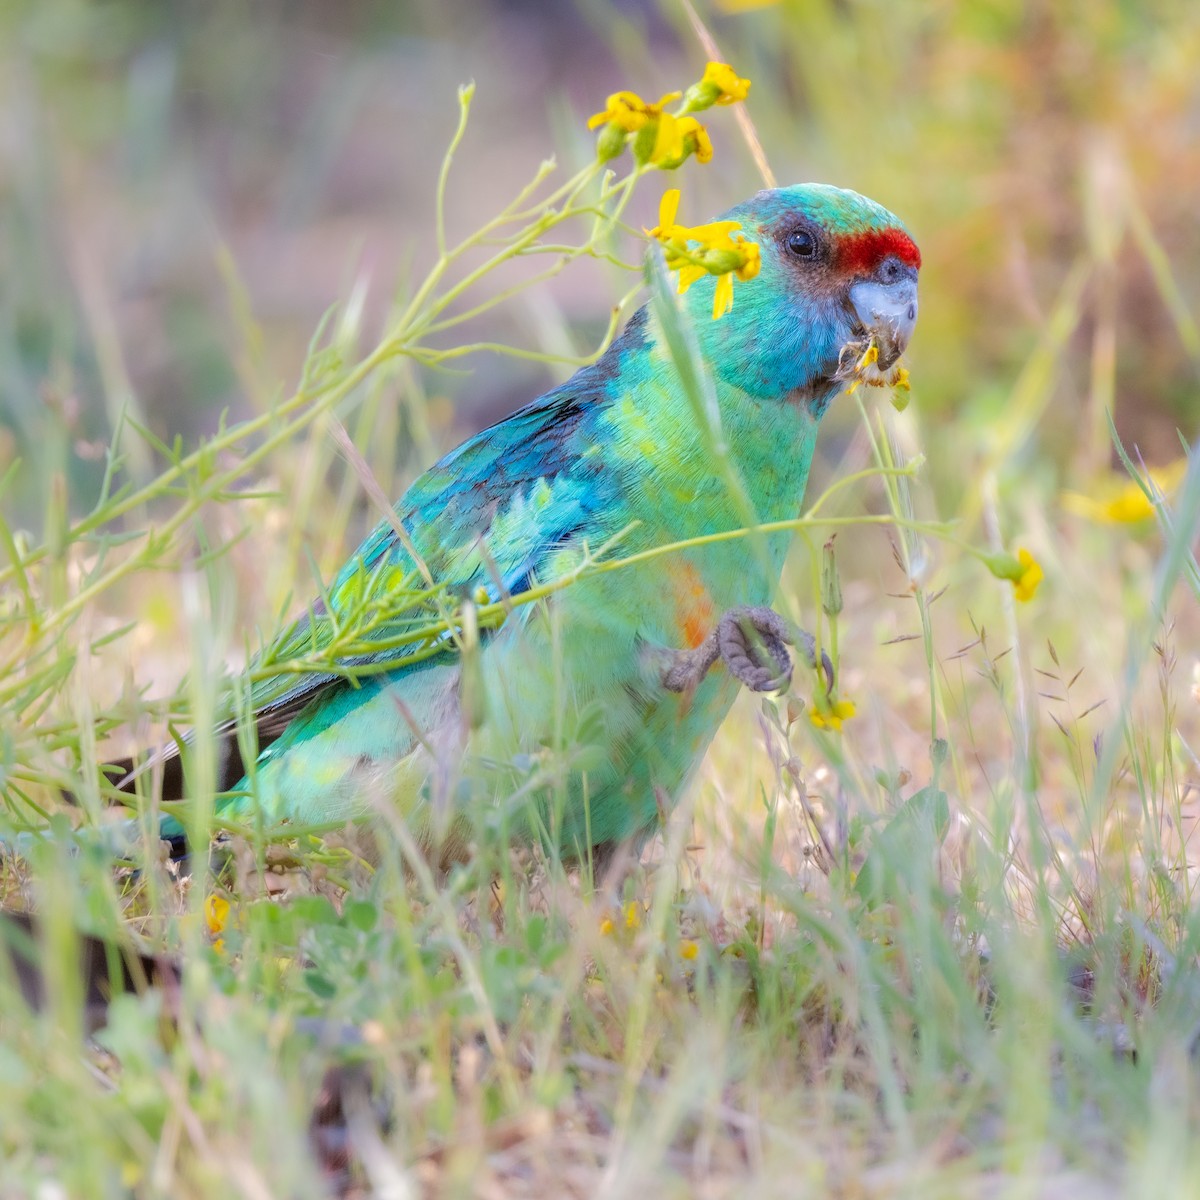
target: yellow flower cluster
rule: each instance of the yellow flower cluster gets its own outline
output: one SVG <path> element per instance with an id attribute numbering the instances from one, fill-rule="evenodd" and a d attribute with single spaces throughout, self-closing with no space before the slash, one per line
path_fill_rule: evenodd
<path id="1" fill-rule="evenodd" d="M 640 929 L 643 910 L 643 905 L 637 901 L 630 901 L 625 906 L 622 912 L 623 924 L 625 929 L 632 932 Z M 613 936 L 616 927 L 612 917 L 606 917 L 600 923 L 599 930 L 602 936 Z"/>
<path id="2" fill-rule="evenodd" d="M 758 274 L 761 266 L 760 246 L 734 234 L 742 227 L 737 221 L 717 222 L 694 227 L 676 224 L 680 197 L 679 189 L 668 189 L 660 202 L 659 226 L 645 232 L 663 245 L 667 268 L 679 271 L 678 290 L 681 295 L 697 280 L 707 274 L 717 276 L 713 305 L 713 318 L 718 319 L 733 307 L 733 278 L 747 282 Z"/>
<path id="3" fill-rule="evenodd" d="M 819 729 L 840 732 L 845 721 L 854 717 L 857 711 L 854 702 L 847 700 L 832 700 L 819 696 L 809 710 L 809 719 L 813 726 Z"/>
<path id="4" fill-rule="evenodd" d="M 635 92 L 621 91 L 608 96 L 605 109 L 592 115 L 588 121 L 588 129 L 602 128 L 597 143 L 597 155 L 603 163 L 619 156 L 631 139 L 634 159 L 640 165 L 652 165 L 665 170 L 675 169 L 693 155 L 701 163 L 711 161 L 713 151 L 706 127 L 689 114 L 707 109 L 716 104 L 730 104 L 746 98 L 751 81 L 739 77 L 728 64 L 710 62 L 701 81 L 689 88 L 678 111 L 668 113 L 666 106 L 682 97 L 679 91 L 666 93 L 655 103 L 645 101 Z"/>

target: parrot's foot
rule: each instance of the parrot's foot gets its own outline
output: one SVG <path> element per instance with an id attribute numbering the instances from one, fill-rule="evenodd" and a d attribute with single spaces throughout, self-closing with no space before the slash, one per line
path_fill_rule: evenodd
<path id="1" fill-rule="evenodd" d="M 734 607 L 723 614 L 712 634 L 694 650 L 674 652 L 672 662 L 663 670 L 662 681 L 667 690 L 688 694 L 697 687 L 719 658 L 733 676 L 751 690 L 760 692 L 783 689 L 790 682 L 793 664 L 786 644 L 797 643 L 812 666 L 816 666 L 814 637 L 802 630 L 792 631 L 782 617 L 766 606 Z M 822 665 L 831 689 L 833 684 L 833 667 L 827 655 L 822 654 Z"/>

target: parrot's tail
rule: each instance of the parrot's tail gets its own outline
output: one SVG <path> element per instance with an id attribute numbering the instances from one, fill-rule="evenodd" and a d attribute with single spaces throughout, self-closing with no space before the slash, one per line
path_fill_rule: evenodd
<path id="1" fill-rule="evenodd" d="M 140 759 L 128 758 L 106 762 L 100 766 L 100 772 L 117 791 L 132 796 L 139 792 L 138 781 L 144 778 L 160 801 L 175 801 L 185 799 L 187 786 L 183 757 L 178 743 L 170 742 Z M 217 758 L 215 790 L 219 792 L 230 791 L 247 774 L 236 732 L 224 729 L 217 737 Z M 77 797 L 64 790 L 62 798 L 73 805 L 78 805 Z M 260 749 L 270 744 L 273 738 L 260 744 Z"/>
<path id="2" fill-rule="evenodd" d="M 93 850 L 112 860 L 114 866 L 124 864 L 136 866 L 143 862 L 146 854 L 146 833 L 142 824 L 135 817 L 74 830 L 68 835 L 75 851 Z M 34 831 L 30 830 L 0 835 L 0 858 L 7 855 L 28 861 L 34 856 L 39 845 L 59 840 L 58 831 L 47 829 Z M 159 818 L 158 840 L 165 845 L 171 861 L 181 862 L 188 857 L 189 851 L 186 835 L 182 827 L 174 817 L 164 815 Z"/>
<path id="3" fill-rule="evenodd" d="M 185 800 L 188 791 L 183 758 L 177 743 L 169 743 L 143 759 L 127 758 L 102 763 L 98 770 L 110 787 L 126 796 L 135 797 L 140 790 L 151 793 L 164 803 Z M 133 819 L 112 823 L 101 829 L 88 829 L 75 835 L 91 844 L 98 844 L 110 850 L 115 862 L 131 861 L 140 858 L 145 839 L 143 827 Z M 245 767 L 236 735 L 231 732 L 219 739 L 215 792 L 231 791 L 245 775 Z M 188 856 L 188 847 L 183 828 L 175 818 L 165 815 L 160 818 L 159 837 L 169 845 L 171 861 L 179 862 Z M 0 835 L 0 853 L 7 852 L 26 858 L 37 840 L 50 836 L 40 833 L 19 833 L 11 837 Z M 62 800 L 73 807 L 81 807 L 79 797 L 64 788 L 60 793 Z M 107 797 L 113 805 L 121 805 L 123 801 L 109 792 Z"/>

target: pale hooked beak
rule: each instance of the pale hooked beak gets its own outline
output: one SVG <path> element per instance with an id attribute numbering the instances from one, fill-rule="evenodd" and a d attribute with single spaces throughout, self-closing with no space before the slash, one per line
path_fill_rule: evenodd
<path id="1" fill-rule="evenodd" d="M 848 295 L 855 314 L 869 336 L 874 337 L 878 347 L 880 369 L 886 371 L 897 361 L 911 339 L 918 314 L 917 284 L 914 276 L 886 284 L 878 281 L 861 281 L 851 286 Z"/>

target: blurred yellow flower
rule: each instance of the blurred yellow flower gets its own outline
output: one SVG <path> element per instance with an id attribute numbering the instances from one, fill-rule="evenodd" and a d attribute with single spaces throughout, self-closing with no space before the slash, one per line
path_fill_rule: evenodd
<path id="1" fill-rule="evenodd" d="M 639 901 L 629 901 L 622 910 L 622 917 L 624 929 L 632 931 L 640 929 L 643 907 Z M 610 917 L 604 917 L 600 923 L 599 930 L 601 936 L 612 936 L 616 930 L 615 921 Z"/>
<path id="2" fill-rule="evenodd" d="M 831 701 L 819 698 L 809 710 L 809 718 L 814 727 L 827 730 L 840 731 L 844 721 L 853 718 L 856 714 L 856 707 L 852 701 L 846 700 Z"/>
<path id="3" fill-rule="evenodd" d="M 1017 557 L 1022 570 L 1020 576 L 1012 580 L 1015 597 L 1019 602 L 1027 602 L 1033 598 L 1044 577 L 1042 567 L 1027 549 L 1019 548 Z"/>
<path id="4" fill-rule="evenodd" d="M 206 897 L 204 904 L 204 914 L 206 925 L 213 940 L 212 944 L 215 951 L 219 954 L 224 954 L 224 940 L 222 934 L 226 925 L 230 911 L 230 905 L 228 901 L 220 896 L 214 894 Z"/>
<path id="5" fill-rule="evenodd" d="M 994 552 L 973 551 L 995 577 L 1010 582 L 1013 586 L 1015 598 L 1019 601 L 1026 602 L 1032 599 L 1044 577 L 1043 569 L 1029 550 L 1020 547 L 1016 556 L 1004 551 Z"/>
<path id="6" fill-rule="evenodd" d="M 207 897 L 204 903 L 204 912 L 207 928 L 211 934 L 216 935 L 222 933 L 226 925 L 230 909 L 230 903 L 222 897 L 214 894 Z"/>
<path id="7" fill-rule="evenodd" d="M 1156 511 L 1155 505 L 1135 480 L 1114 474 L 1099 484 L 1097 497 L 1075 492 L 1063 492 L 1062 504 L 1068 511 L 1095 521 L 1118 524 L 1134 524 L 1153 518 Z M 1164 467 L 1150 469 L 1148 475 L 1155 489 L 1166 498 L 1178 487 L 1187 471 L 1188 459 L 1184 457 Z"/>
<path id="8" fill-rule="evenodd" d="M 699 946 L 696 941 L 688 939 L 683 939 L 680 944 L 679 955 L 685 960 L 693 960 L 697 958 L 699 951 Z"/>
<path id="9" fill-rule="evenodd" d="M 758 275 L 761 265 L 760 246 L 732 234 L 741 229 L 740 223 L 733 221 L 716 222 L 696 227 L 681 226 L 676 223 L 680 196 L 679 189 L 668 189 L 660 201 L 659 226 L 645 232 L 663 245 L 667 268 L 679 271 L 678 290 L 681 295 L 697 280 L 707 274 L 719 276 L 714 291 L 713 318 L 717 319 L 732 308 L 733 301 L 733 275 L 746 282 Z"/>

